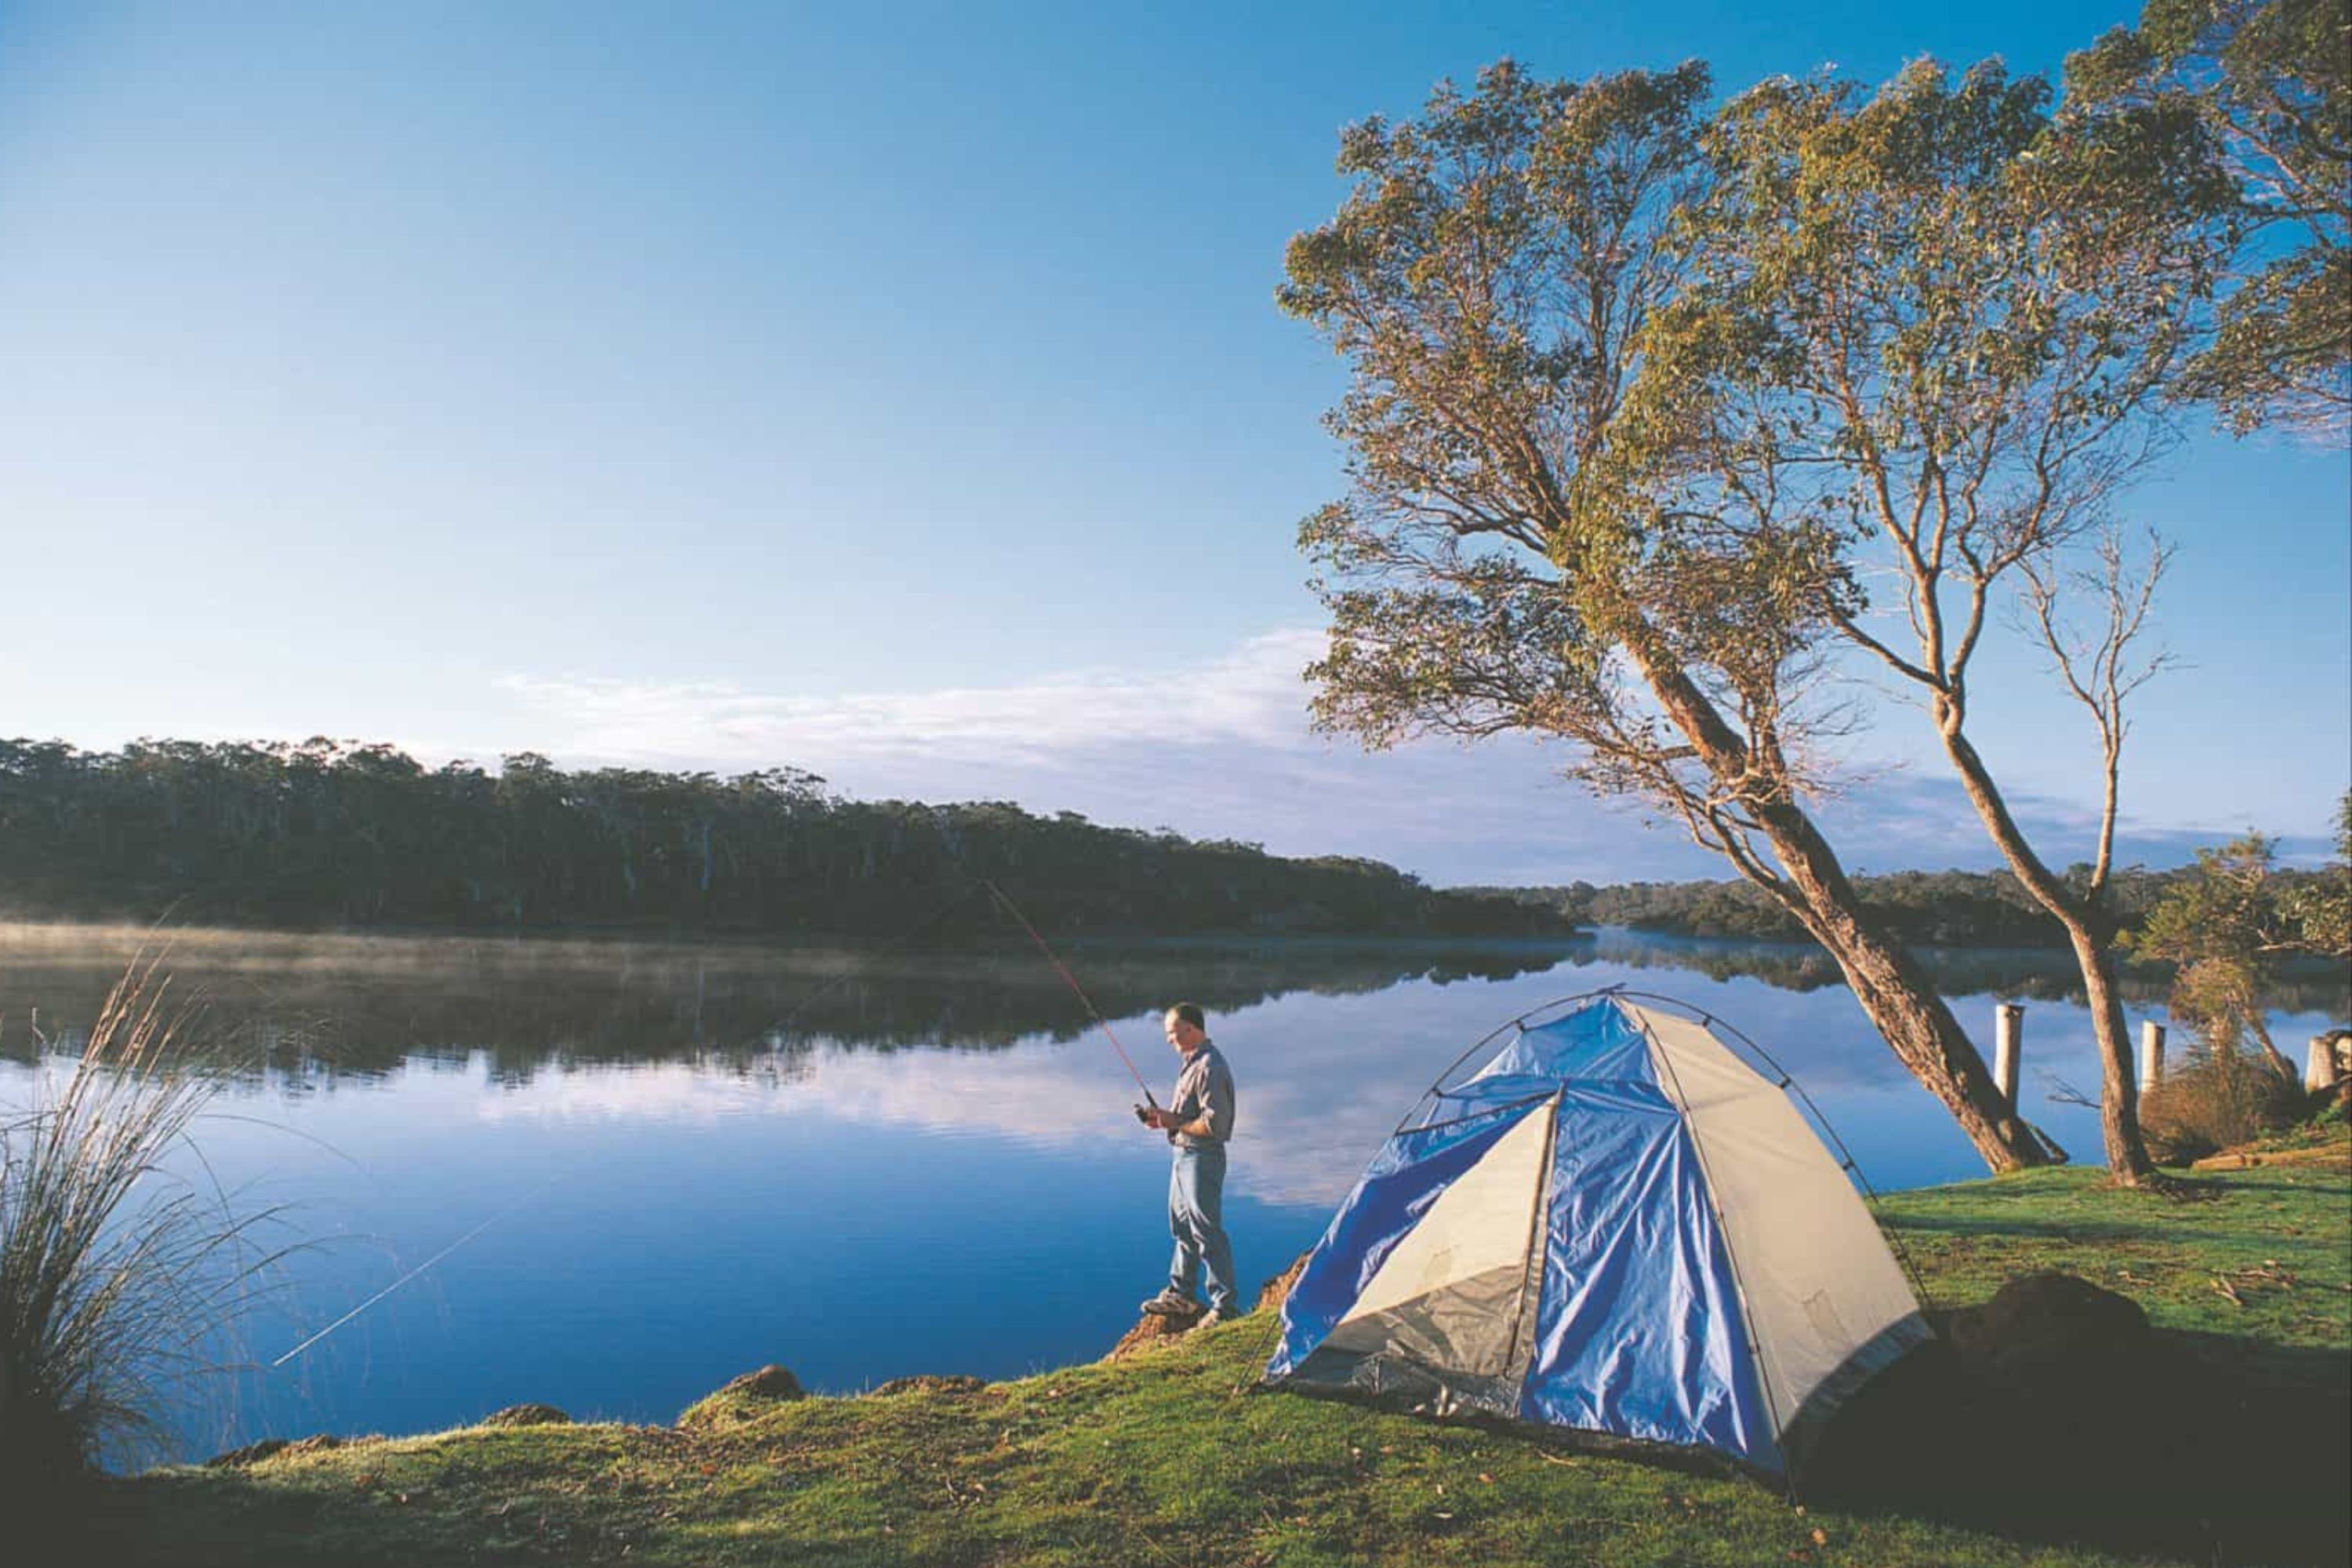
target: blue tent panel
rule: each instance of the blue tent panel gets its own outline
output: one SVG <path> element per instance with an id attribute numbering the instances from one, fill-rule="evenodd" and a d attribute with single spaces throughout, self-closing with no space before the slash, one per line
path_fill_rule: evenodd
<path id="1" fill-rule="evenodd" d="M 1633 1084 L 1570 1086 L 1561 1102 L 1533 1354 L 1518 1414 L 1524 1420 L 1674 1445 L 1699 1445 L 1725 1451 L 1767 1471 L 1781 1468 L 1769 1412 L 1764 1407 L 1729 1263 L 1686 1125 L 1661 1092 Z"/>
<path id="2" fill-rule="evenodd" d="M 1497 1074 L 1483 1073 L 1454 1089 L 1436 1092 L 1435 1100 L 1441 1108 L 1436 1115 L 1452 1121 L 1485 1110 L 1523 1105 L 1536 1100 L 1549 1099 L 1559 1087 L 1559 1079 L 1552 1076 L 1519 1073 Z"/>
<path id="3" fill-rule="evenodd" d="M 1521 1032 L 1484 1068 L 1475 1081 L 1508 1075 L 1532 1075 L 1553 1084 L 1566 1079 L 1654 1082 L 1654 1070 L 1644 1036 L 1610 998 L 1601 998 L 1550 1022 Z"/>

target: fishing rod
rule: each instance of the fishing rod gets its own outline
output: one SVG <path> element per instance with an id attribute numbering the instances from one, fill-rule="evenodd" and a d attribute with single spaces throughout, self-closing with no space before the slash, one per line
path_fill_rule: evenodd
<path id="1" fill-rule="evenodd" d="M 1156 1111 L 1159 1108 L 1151 1089 L 1106 1020 L 1078 982 L 1013 902 L 992 879 L 981 879 L 981 883 L 1024 931 L 1051 965 L 1065 981 L 1085 1006 L 1132 1076 L 1145 1098 L 1146 1105 Z M 1139 1120 L 1143 1116 L 1143 1108 L 1138 1107 Z"/>
<path id="2" fill-rule="evenodd" d="M 1011 898 L 992 879 L 981 878 L 938 909 L 931 916 L 890 944 L 893 948 L 906 944 L 956 910 L 975 891 L 985 891 L 1020 926 L 1038 951 L 1078 998 L 1139 1087 L 1148 1106 L 1156 1110 L 1158 1104 L 1148 1083 L 1082 985 Z M 802 1001 L 784 1020 L 771 1029 L 783 1029 L 811 1008 L 815 1002 L 855 977 L 858 972 L 854 966 L 835 977 Z"/>

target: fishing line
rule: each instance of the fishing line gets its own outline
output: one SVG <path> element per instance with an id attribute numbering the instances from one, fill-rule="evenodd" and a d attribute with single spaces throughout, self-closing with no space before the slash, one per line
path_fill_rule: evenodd
<path id="1" fill-rule="evenodd" d="M 271 1370 L 279 1367 L 371 1309 L 499 1222 L 515 1213 L 544 1193 L 559 1178 L 551 1176 L 530 1192 L 483 1221 L 337 1320 L 320 1330 L 269 1363 Z"/>
<path id="2" fill-rule="evenodd" d="M 1157 1110 L 1157 1102 L 1143 1077 L 1117 1038 L 1109 1025 L 1074 976 L 1006 894 L 992 880 L 982 879 L 982 884 L 1022 927 L 1041 952 L 1074 992 L 1102 1031 L 1143 1092 L 1147 1104 Z"/>

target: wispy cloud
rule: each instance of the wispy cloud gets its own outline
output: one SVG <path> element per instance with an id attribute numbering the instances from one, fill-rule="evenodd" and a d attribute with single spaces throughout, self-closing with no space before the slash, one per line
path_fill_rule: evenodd
<path id="1" fill-rule="evenodd" d="M 1436 882 L 1532 883 L 1719 877 L 1728 868 L 1639 805 L 1599 801 L 1559 776 L 1565 752 L 1524 740 L 1499 739 L 1473 747 L 1427 742 L 1373 755 L 1310 731 L 1302 671 L 1324 646 L 1320 631 L 1289 627 L 1250 639 L 1221 658 L 1168 671 L 1077 669 L 1016 685 L 832 696 L 769 695 L 727 685 L 517 675 L 503 680 L 542 750 L 569 763 L 735 771 L 779 764 L 804 768 L 858 798 L 1013 799 L 1035 811 L 1074 810 L 1104 822 L 1260 842 L 1278 854 L 1356 854 L 1388 860 Z M 1992 866 L 1995 858 L 1960 790 L 1926 763 L 1909 767 L 1883 763 L 1865 786 L 1822 804 L 1822 818 L 1851 868 L 1874 870 Z M 2053 863 L 2089 858 L 2095 816 L 2082 804 L 2018 791 L 2010 805 Z M 2172 865 L 2217 834 L 2201 826 L 2126 823 L 2122 858 Z"/>
<path id="2" fill-rule="evenodd" d="M 574 747 L 602 754 L 649 758 L 693 757 L 754 764 L 783 757 L 838 760 L 908 754 L 999 764 L 1108 746 L 1181 738 L 1196 742 L 1234 742 L 1260 747 L 1297 748 L 1310 744 L 1301 671 L 1324 646 L 1320 633 L 1288 628 L 1259 636 L 1217 660 L 1158 675 L 1104 669 L 1068 671 L 1022 685 L 830 697 L 779 697 L 709 683 L 667 684 L 599 679 L 507 678 L 500 685 L 529 705 L 568 724 Z"/>
<path id="3" fill-rule="evenodd" d="M 1559 779 L 1554 754 L 1528 742 L 1499 742 L 1476 748 L 1426 742 L 1376 755 L 1310 730 L 1302 670 L 1324 647 L 1320 631 L 1288 627 L 1249 639 L 1223 657 L 1173 671 L 1073 670 L 1016 686 L 819 697 L 767 695 L 716 684 L 513 676 L 500 684 L 527 708 L 544 751 L 569 761 L 723 770 L 786 764 L 815 772 L 846 793 L 865 798 L 1013 799 L 1036 811 L 1074 810 L 1106 822 L 1259 842 L 1279 854 L 1354 854 L 1387 860 L 1439 881 L 1536 881 L 1609 875 L 1707 875 L 1713 865 L 1670 831 L 1645 831 L 1639 816 L 1606 807 Z"/>

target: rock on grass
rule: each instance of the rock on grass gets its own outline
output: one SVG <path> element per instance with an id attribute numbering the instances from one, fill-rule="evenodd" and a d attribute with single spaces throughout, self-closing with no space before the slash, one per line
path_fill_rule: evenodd
<path id="1" fill-rule="evenodd" d="M 1143 1315 L 1133 1328 L 1127 1331 L 1102 1359 L 1106 1362 L 1117 1362 L 1139 1352 L 1177 1340 L 1192 1328 L 1198 1317 L 1198 1312 L 1181 1316 Z"/>
<path id="2" fill-rule="evenodd" d="M 204 1461 L 204 1467 L 209 1468 L 244 1468 L 281 1455 L 300 1456 L 332 1450 L 345 1446 L 346 1440 L 333 1434 L 322 1433 L 294 1441 L 279 1438 L 268 1438 L 225 1452 Z"/>
<path id="3" fill-rule="evenodd" d="M 688 1428 L 722 1428 L 752 1421 L 781 1405 L 807 1397 L 796 1376 L 787 1369 L 772 1363 L 737 1377 L 680 1414 L 677 1425 Z"/>
<path id="4" fill-rule="evenodd" d="M 481 1425 L 486 1426 L 512 1427 L 573 1424 L 572 1417 L 560 1408 L 546 1404 L 530 1403 L 505 1407 L 483 1418 Z"/>
<path id="5" fill-rule="evenodd" d="M 1312 1252 L 1303 1253 L 1280 1274 L 1265 1283 L 1262 1288 L 1257 1300 L 1257 1308 L 1261 1310 L 1277 1310 L 1282 1308 Z"/>
<path id="6" fill-rule="evenodd" d="M 237 1468 L 253 1465 L 286 1450 L 289 1446 L 289 1440 L 281 1438 L 268 1438 L 224 1452 L 205 1461 L 205 1468 Z"/>
<path id="7" fill-rule="evenodd" d="M 984 1379 L 966 1374 L 917 1374 L 886 1381 L 868 1391 L 868 1396 L 887 1396 L 917 1392 L 956 1394 L 979 1392 L 988 1386 Z"/>

